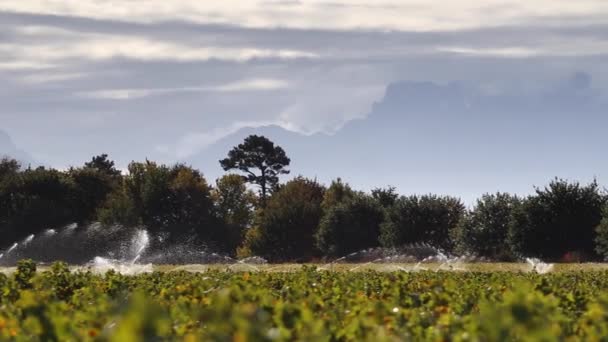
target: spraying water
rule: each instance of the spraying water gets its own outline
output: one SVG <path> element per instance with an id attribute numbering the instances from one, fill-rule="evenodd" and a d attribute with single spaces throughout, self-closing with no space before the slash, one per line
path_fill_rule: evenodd
<path id="1" fill-rule="evenodd" d="M 131 243 L 132 247 L 131 247 L 134 252 L 134 256 L 130 264 L 135 264 L 141 257 L 142 254 L 149 245 L 150 243 L 150 237 L 146 229 L 140 229 L 136 231 Z"/>
<path id="2" fill-rule="evenodd" d="M 544 274 L 548 273 L 552 271 L 554 267 L 554 264 L 546 263 L 536 258 L 525 258 L 526 262 L 530 267 L 529 272 L 534 272 L 540 274 Z"/>
<path id="3" fill-rule="evenodd" d="M 26 237 L 22 243 L 23 246 L 27 246 L 34 238 L 35 236 L 36 235 L 32 234 L 27 237 Z"/>
<path id="4" fill-rule="evenodd" d="M 82 226 L 72 224 L 60 229 L 49 229 L 38 235 L 29 235 L 20 242 L 16 242 L 0 254 L 0 266 L 14 266 L 18 260 L 29 258 L 39 263 L 50 263 L 56 261 L 64 261 L 72 265 L 82 265 L 96 272 L 104 272 L 111 269 L 126 274 L 134 274 L 152 271 L 154 265 L 181 265 L 175 269 L 194 270 L 198 271 L 207 269 L 206 265 L 216 264 L 227 265 L 227 270 L 238 271 L 258 271 L 271 268 L 261 267 L 268 262 L 259 256 L 240 260 L 211 251 L 207 246 L 190 241 L 173 241 L 165 234 L 152 234 L 144 227 L 135 229 L 118 226 L 103 226 L 98 223 Z M 379 271 L 403 271 L 412 272 L 428 270 L 441 271 L 467 271 L 472 263 L 485 261 L 472 255 L 453 255 L 427 244 L 413 244 L 395 248 L 371 248 L 349 254 L 318 267 L 319 270 L 345 269 L 352 271 L 371 269 Z M 532 258 L 521 258 L 526 271 L 544 274 L 552 271 L 555 266 Z"/>
<path id="5" fill-rule="evenodd" d="M 48 229 L 42 234 L 47 237 L 55 235 L 58 232 L 54 229 Z"/>
<path id="6" fill-rule="evenodd" d="M 5 254 L 7 255 L 9 254 L 18 247 L 18 243 L 14 243 L 6 252 Z"/>
<path id="7" fill-rule="evenodd" d="M 227 264 L 231 270 L 259 270 L 258 265 L 266 263 L 265 259 L 257 257 L 239 260 L 213 252 L 206 246 L 190 241 L 173 241 L 163 234 L 154 235 L 144 227 L 133 229 L 120 226 L 103 226 L 97 223 L 81 226 L 72 224 L 57 230 L 49 229 L 38 235 L 30 235 L 20 242 L 15 242 L 11 247 L 0 253 L 0 266 L 14 266 L 20 259 L 31 259 L 39 263 L 46 264 L 56 261 L 63 261 L 69 264 L 89 268 L 95 272 L 104 272 L 111 269 L 126 274 L 134 274 L 152 271 L 152 265 L 161 264 L 201 265 L 214 264 Z"/>

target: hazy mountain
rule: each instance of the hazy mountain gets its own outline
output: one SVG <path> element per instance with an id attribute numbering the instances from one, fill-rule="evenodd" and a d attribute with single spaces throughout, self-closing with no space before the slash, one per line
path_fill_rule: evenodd
<path id="1" fill-rule="evenodd" d="M 341 177 L 367 189 L 392 184 L 405 193 L 420 193 L 433 192 L 460 195 L 469 200 L 484 192 L 505 191 L 524 193 L 531 191 L 533 185 L 543 185 L 555 176 L 589 181 L 593 177 L 608 179 L 608 171 L 602 161 L 608 141 L 605 129 L 608 125 L 604 96 L 593 91 L 589 75 L 579 73 L 552 87 L 534 90 L 506 90 L 486 89 L 457 82 L 442 84 L 426 82 L 400 82 L 389 85 L 383 98 L 375 104 L 367 119 L 352 121 L 333 136 L 321 134 L 306 136 L 273 126 L 256 129 L 244 129 L 223 139 L 189 160 L 213 177 L 221 174 L 218 163 L 231 147 L 239 143 L 249 134 L 262 134 L 284 147 L 293 161 L 292 174 L 301 174 L 327 182 L 333 178 Z"/>
<path id="2" fill-rule="evenodd" d="M 13 158 L 19 161 L 25 166 L 34 163 L 33 159 L 30 155 L 23 151 L 18 148 L 14 143 L 9 135 L 5 131 L 0 130 L 0 158 L 7 157 Z"/>

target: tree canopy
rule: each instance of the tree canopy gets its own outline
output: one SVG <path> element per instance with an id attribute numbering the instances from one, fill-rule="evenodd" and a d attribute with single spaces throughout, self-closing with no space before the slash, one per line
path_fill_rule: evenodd
<path id="1" fill-rule="evenodd" d="M 277 187 L 279 179 L 279 175 L 285 174 L 289 174 L 289 170 L 285 169 L 290 165 L 290 160 L 283 149 L 275 144 L 267 138 L 263 136 L 251 135 L 245 139 L 243 143 L 235 147 L 228 153 L 228 157 L 220 161 L 220 164 L 225 171 L 238 170 L 245 174 L 245 179 L 250 183 L 260 186 L 261 200 L 262 205 L 265 205 L 268 194 Z M 253 171 L 258 169 L 259 173 Z"/>
<path id="2" fill-rule="evenodd" d="M 464 214 L 465 208 L 459 199 L 447 196 L 424 195 L 420 196 L 401 197 L 388 212 L 387 219 L 382 227 L 380 240 L 385 247 L 398 247 L 405 244 L 424 243 L 430 244 L 434 247 L 449 251 L 454 246 L 449 234 L 456 226 Z"/>
<path id="3" fill-rule="evenodd" d="M 516 251 L 523 255 L 553 260 L 558 260 L 568 253 L 581 253 L 591 257 L 595 256 L 594 242 L 596 238 L 596 230 L 602 219 L 603 210 L 606 203 L 606 197 L 602 195 L 598 184 L 594 181 L 586 185 L 561 179 L 555 179 L 546 187 L 536 189 L 536 194 L 525 199 L 523 203 L 515 212 L 510 231 L 510 238 Z"/>
<path id="4" fill-rule="evenodd" d="M 503 193 L 484 195 L 467 211 L 459 198 L 429 194 L 401 196 L 394 187 L 376 188 L 368 192 L 358 191 L 338 178 L 327 188 L 315 180 L 299 176 L 279 185 L 279 175 L 286 174 L 289 160 L 282 149 L 263 137 L 250 136 L 221 163 L 228 169 L 238 170 L 247 174 L 226 174 L 210 185 L 199 170 L 183 164 L 165 165 L 148 160 L 130 163 L 127 170 L 120 172 L 105 153 L 80 166 L 63 170 L 41 167 L 23 169 L 17 161 L 8 158 L 0 159 L 0 254 L 18 242 L 76 223 L 83 227 L 96 227 L 87 225 L 98 221 L 109 232 L 131 233 L 127 230 L 144 227 L 154 238 L 152 243 L 189 244 L 228 255 L 264 257 L 276 262 L 313 261 L 322 258 L 336 258 L 372 247 L 395 247 L 423 243 L 457 254 L 468 253 L 493 260 L 512 261 L 532 257 L 555 261 L 599 260 L 608 257 L 608 195 L 595 181 L 587 184 L 556 179 L 526 198 Z M 248 188 L 248 182 L 262 187 L 258 195 Z"/>
<path id="5" fill-rule="evenodd" d="M 270 197 L 266 207 L 258 213 L 254 230 L 250 235 L 250 239 L 246 240 L 246 246 L 249 251 L 255 255 L 260 255 L 273 261 L 280 261 L 297 260 L 304 261 L 319 255 L 313 239 L 319 225 L 322 215 L 321 203 L 323 199 L 325 188 L 315 181 L 300 177 L 286 183 Z"/>
<path id="6" fill-rule="evenodd" d="M 475 255 L 493 259 L 506 260 L 513 259 L 514 255 L 508 242 L 509 228 L 512 224 L 513 218 L 513 213 L 520 204 L 519 198 L 510 194 L 500 193 L 494 194 L 485 194 L 477 201 L 473 209 L 467 212 L 461 220 L 454 232 L 453 236 L 458 252 L 463 253 L 470 253 Z"/>

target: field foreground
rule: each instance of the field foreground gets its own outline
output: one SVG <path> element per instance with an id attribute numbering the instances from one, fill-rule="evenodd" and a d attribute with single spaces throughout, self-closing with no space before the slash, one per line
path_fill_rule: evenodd
<path id="1" fill-rule="evenodd" d="M 379 341 L 424 340 L 432 341 L 561 340 L 601 340 L 608 336 L 608 271 L 591 269 L 584 271 L 563 270 L 544 274 L 532 272 L 458 272 L 421 270 L 417 272 L 361 270 L 355 273 L 321 269 L 317 266 L 302 266 L 290 272 L 278 272 L 208 269 L 201 272 L 176 271 L 124 275 L 111 271 L 102 275 L 84 270 L 72 271 L 65 265 L 57 264 L 43 271 L 36 271 L 33 264 L 22 263 L 13 273 L 0 275 L 0 340 L 33 341 L 107 341 L 169 340 L 190 341 L 208 340 L 227 341 L 280 341 L 291 340 L 324 341 L 360 340 Z"/>
<path id="2" fill-rule="evenodd" d="M 367 272 L 371 271 L 384 272 L 413 272 L 430 271 L 479 272 L 549 273 L 575 272 L 608 271 L 608 263 L 568 263 L 548 264 L 540 262 L 536 264 L 526 263 L 475 262 L 471 263 L 462 262 L 450 263 L 429 262 L 417 263 L 337 263 L 315 264 L 266 264 L 244 263 L 187 264 L 183 265 L 144 264 L 112 262 L 114 263 L 93 264 L 76 266 L 68 266 L 72 272 L 90 272 L 98 274 L 102 274 L 110 270 L 127 275 L 135 275 L 143 273 L 160 272 L 173 272 L 184 271 L 194 273 L 202 273 L 212 271 L 243 272 L 297 272 L 303 267 L 310 267 L 322 271 L 351 272 Z M 17 267 L 0 267 L 0 272 L 10 276 L 15 271 Z M 41 271 L 47 271 L 51 269 L 51 265 L 38 264 L 37 269 Z"/>

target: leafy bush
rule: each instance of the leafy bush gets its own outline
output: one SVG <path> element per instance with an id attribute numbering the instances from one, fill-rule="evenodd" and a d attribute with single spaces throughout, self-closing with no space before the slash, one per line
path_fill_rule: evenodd
<path id="1" fill-rule="evenodd" d="M 318 249 L 325 255 L 329 256 L 338 257 L 370 247 L 377 247 L 379 244 L 380 227 L 384 219 L 384 212 L 383 208 L 377 200 L 365 195 L 360 195 L 334 206 L 325 213 L 315 236 Z"/>
<path id="2" fill-rule="evenodd" d="M 219 220 L 223 224 L 222 235 L 222 241 L 225 249 L 232 254 L 243 240 L 246 229 L 251 227 L 253 219 L 254 208 L 256 204 L 256 196 L 252 191 L 247 189 L 244 178 L 238 175 L 230 174 L 222 177 L 216 181 L 216 186 L 212 191 L 212 197 L 214 204 L 216 214 Z"/>
<path id="3" fill-rule="evenodd" d="M 64 173 L 51 169 L 40 168 L 36 169 L 29 169 L 12 176 L 0 184 L 0 197 L 2 198 L 0 212 L 2 225 L 0 234 L 5 246 L 14 241 L 39 232 L 50 227 L 59 227 L 74 222 L 74 208 L 77 200 L 76 193 L 76 186 L 71 178 Z"/>
<path id="4" fill-rule="evenodd" d="M 18 285 L 20 289 L 27 289 L 32 287 L 31 281 L 35 274 L 37 269 L 37 267 L 34 261 L 27 259 L 25 260 L 20 260 L 17 265 L 17 269 L 13 275 L 14 280 Z"/>
<path id="5" fill-rule="evenodd" d="M 463 253 L 470 253 L 495 260 L 512 260 L 513 258 L 511 247 L 507 242 L 509 229 L 515 208 L 519 205 L 520 201 L 516 196 L 501 193 L 491 195 L 487 194 L 482 196 L 471 211 L 467 212 L 459 223 L 453 234 L 454 241 L 458 252 Z"/>
<path id="6" fill-rule="evenodd" d="M 564 180 L 556 179 L 545 188 L 536 190 L 536 194 L 527 198 L 515 211 L 513 220 L 510 229 L 510 240 L 514 247 L 515 251 L 523 255 L 552 260 L 558 260 L 564 257 L 567 253 L 574 252 L 584 255 L 588 258 L 596 258 L 595 248 L 596 230 L 602 219 L 602 210 L 606 203 L 606 197 L 601 194 L 597 183 L 593 182 L 587 185 L 581 185 L 577 182 L 569 182 Z"/>
<path id="7" fill-rule="evenodd" d="M 338 179 L 334 180 L 324 193 L 324 197 L 322 203 L 322 209 L 326 212 L 330 210 L 333 207 L 350 200 L 356 197 L 358 193 L 352 189 L 348 183 L 344 183 L 339 177 Z"/>
<path id="8" fill-rule="evenodd" d="M 453 246 L 449 233 L 455 228 L 464 213 L 465 208 L 459 199 L 447 196 L 443 197 L 431 195 L 424 196 L 417 196 L 403 197 L 397 200 L 394 206 L 388 210 L 387 221 L 382 225 L 380 241 L 385 247 L 394 247 L 414 243 L 427 243 L 439 248 L 450 250 Z"/>
<path id="9" fill-rule="evenodd" d="M 266 207 L 258 213 L 255 239 L 246 240 L 245 248 L 255 255 L 262 256 L 272 261 L 303 260 L 308 260 L 318 254 L 314 244 L 314 235 L 317 230 L 322 214 L 321 203 L 323 199 L 325 188 L 315 181 L 299 177 L 280 187 L 268 200 Z"/>
<path id="10" fill-rule="evenodd" d="M 608 258 L 608 204 L 604 210 L 603 218 L 600 223 L 596 229 L 596 233 L 597 235 L 595 240 L 596 246 L 596 252 L 600 255 L 604 257 L 604 259 Z"/>

